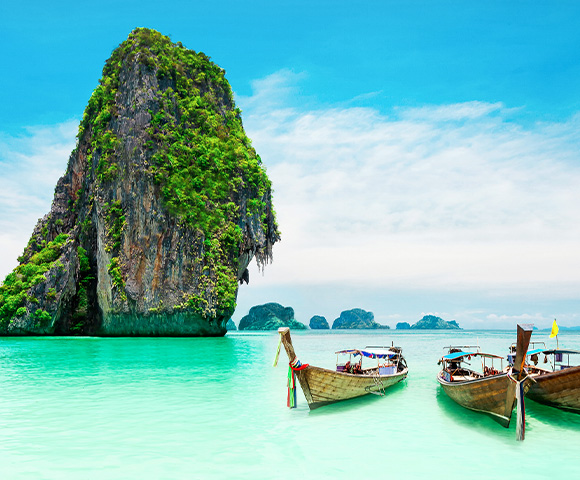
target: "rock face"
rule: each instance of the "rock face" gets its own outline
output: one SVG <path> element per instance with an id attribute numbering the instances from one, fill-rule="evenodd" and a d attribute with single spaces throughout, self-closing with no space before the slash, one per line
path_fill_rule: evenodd
<path id="1" fill-rule="evenodd" d="M 294 310 L 290 307 L 285 307 L 277 303 L 270 303 L 258 306 L 255 306 L 250 309 L 249 314 L 243 317 L 240 321 L 238 327 L 240 331 L 245 330 L 263 330 L 267 331 L 276 330 L 281 327 L 288 327 L 293 330 L 304 330 L 308 327 L 294 319 Z"/>
<path id="2" fill-rule="evenodd" d="M 235 307 L 239 280 L 248 280 L 246 268 L 254 256 L 261 267 L 271 259 L 272 245 L 280 239 L 271 202 L 271 186 L 260 160 L 244 132 L 239 109 L 234 106 L 232 93 L 223 71 L 203 54 L 188 49 L 153 30 L 137 29 L 114 51 L 103 70 L 103 77 L 91 97 L 79 128 L 77 146 L 70 156 L 66 173 L 57 183 L 51 211 L 39 221 L 16 269 L 8 275 L 0 289 L 0 335 L 69 335 L 73 334 L 115 336 L 135 335 L 222 336 Z"/>
<path id="3" fill-rule="evenodd" d="M 329 325 L 325 317 L 316 315 L 317 316 L 313 316 L 310 320 L 309 325 L 311 329 L 330 329 Z"/>
<path id="4" fill-rule="evenodd" d="M 382 325 L 374 321 L 374 314 L 359 308 L 353 309 L 341 312 L 340 317 L 334 320 L 332 328 L 335 329 L 389 329 L 390 327 L 386 325 Z"/>
<path id="5" fill-rule="evenodd" d="M 411 328 L 410 324 L 407 322 L 399 322 L 398 324 L 397 322 L 396 329 L 399 330 L 406 330 Z"/>
<path id="6" fill-rule="evenodd" d="M 460 329 L 460 328 L 456 321 L 445 321 L 441 318 L 436 316 L 430 315 L 425 315 L 420 321 L 416 323 L 411 326 L 412 329 Z"/>
<path id="7" fill-rule="evenodd" d="M 226 326 L 226 330 L 229 331 L 236 331 L 237 329 L 235 322 L 230 318 L 227 323 Z"/>

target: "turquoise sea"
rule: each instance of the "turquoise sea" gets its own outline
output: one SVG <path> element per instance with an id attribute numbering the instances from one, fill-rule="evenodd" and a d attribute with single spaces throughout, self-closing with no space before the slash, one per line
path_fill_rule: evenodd
<path id="1" fill-rule="evenodd" d="M 513 479 L 578 478 L 580 474 L 580 416 L 527 401 L 526 440 L 516 443 L 515 420 L 507 430 L 487 416 L 463 409 L 446 397 L 436 382 L 437 362 L 448 344 L 471 345 L 478 342 L 484 352 L 504 354 L 515 337 L 515 331 L 404 332 L 394 331 L 292 332 L 294 346 L 301 361 L 334 369 L 337 349 L 394 343 L 403 347 L 410 371 L 408 380 L 388 390 L 385 397 L 371 395 L 309 411 L 302 392 L 298 391 L 298 407 L 290 411 L 286 406 L 287 358 L 283 349 L 277 369 L 272 367 L 278 340 L 277 333 L 230 333 L 223 338 L 0 338 L 0 479 L 282 479 L 395 477 L 401 479 Z M 580 349 L 580 334 L 565 332 L 559 336 L 559 346 Z M 533 339 L 555 345 L 546 332 L 535 333 Z"/>

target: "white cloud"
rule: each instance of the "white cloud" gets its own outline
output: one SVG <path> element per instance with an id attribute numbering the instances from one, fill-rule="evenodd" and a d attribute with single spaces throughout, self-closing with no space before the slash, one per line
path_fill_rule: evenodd
<path id="1" fill-rule="evenodd" d="M 237 103 L 243 103 L 246 108 L 250 108 L 255 111 L 260 111 L 274 113 L 274 108 L 278 109 L 291 98 L 296 96 L 299 92 L 297 85 L 302 80 L 307 77 L 305 73 L 297 73 L 287 69 L 283 69 L 265 78 L 252 81 L 252 87 L 254 94 L 250 97 L 245 97 L 237 98 Z"/>
<path id="2" fill-rule="evenodd" d="M 415 108 L 398 108 L 397 110 L 402 118 L 409 120 L 419 120 L 424 121 L 426 120 L 439 122 L 446 121 L 464 121 L 488 116 L 493 113 L 498 113 L 505 109 L 503 104 L 499 102 L 494 104 L 478 101 L 473 101 L 456 104 L 435 106 L 427 106 Z"/>
<path id="3" fill-rule="evenodd" d="M 580 188 L 580 116 L 561 123 L 540 123 L 530 126 L 520 125 L 501 103 L 489 104 L 481 102 L 396 109 L 391 117 L 369 108 L 339 108 L 298 109 L 286 93 L 295 90 L 295 76 L 280 72 L 256 85 L 255 97 L 242 100 L 246 130 L 267 168 L 275 190 L 274 199 L 283 239 L 275 248 L 275 262 L 267 274 L 267 283 L 279 284 L 348 282 L 354 285 L 440 289 L 486 289 L 491 292 L 517 294 L 534 292 L 543 296 L 570 297 L 580 290 Z M 255 100 L 277 108 L 270 109 L 257 108 Z M 275 96 L 281 87 L 283 102 Z"/>
<path id="4" fill-rule="evenodd" d="M 17 265 L 17 258 L 22 252 L 38 219 L 49 212 L 57 179 L 65 172 L 68 158 L 75 145 L 75 137 L 79 121 L 72 120 L 61 124 L 50 126 L 30 127 L 22 136 L 13 136 L 0 133 L 0 168 L 2 172 L 0 179 L 0 248 L 2 254 L 0 258 L 0 274 L 1 280 L 13 268 Z"/>
<path id="5" fill-rule="evenodd" d="M 283 71 L 254 84 L 255 95 L 237 100 L 244 109 L 244 124 L 273 181 L 282 242 L 274 247 L 275 262 L 262 275 L 253 270 L 251 288 L 242 292 L 240 301 L 257 304 L 249 295 L 267 295 L 264 301 L 277 300 L 266 293 L 289 286 L 330 286 L 338 284 L 362 291 L 431 292 L 414 314 L 400 313 L 385 306 L 373 307 L 376 318 L 383 323 L 420 319 L 419 311 L 432 308 L 447 320 L 456 319 L 463 326 L 500 326 L 531 316 L 529 320 L 547 327 L 555 315 L 567 325 L 578 324 L 578 316 L 556 308 L 501 312 L 488 305 L 465 312 L 449 303 L 437 306 L 435 292 L 475 292 L 522 298 L 576 298 L 580 287 L 580 188 L 580 114 L 561 123 L 518 124 L 515 113 L 500 103 L 488 104 L 481 102 L 393 109 L 387 116 L 371 108 L 305 108 L 297 83 L 306 75 Z M 70 121 L 57 126 L 32 128 L 19 138 L 0 133 L 0 277 L 14 267 L 38 218 L 48 213 L 56 181 L 64 172 L 69 155 L 74 146 L 78 122 Z M 329 297 L 333 308 L 348 308 L 372 302 Z M 289 305 L 306 309 L 305 298 L 288 298 Z M 307 300 L 319 306 L 320 297 Z"/>
<path id="6" fill-rule="evenodd" d="M 487 319 L 493 322 L 502 322 L 509 321 L 515 323 L 523 323 L 546 322 L 551 320 L 547 318 L 541 313 L 536 313 L 534 314 L 504 315 L 491 314 L 487 315 Z"/>

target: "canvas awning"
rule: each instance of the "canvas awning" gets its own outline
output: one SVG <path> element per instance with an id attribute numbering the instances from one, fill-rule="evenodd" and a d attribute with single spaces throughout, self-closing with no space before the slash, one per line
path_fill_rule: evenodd
<path id="1" fill-rule="evenodd" d="M 572 350 L 556 349 L 553 349 L 549 350 L 543 350 L 542 352 L 545 354 L 580 354 L 580 351 Z"/>
<path id="2" fill-rule="evenodd" d="M 542 353 L 546 350 L 542 349 L 535 349 L 533 350 L 529 350 L 526 355 L 532 355 L 540 353 Z M 515 354 L 514 355 L 515 357 Z"/>
<path id="3" fill-rule="evenodd" d="M 393 358 L 398 353 L 390 350 L 384 349 L 371 348 L 373 349 L 366 349 L 362 350 L 358 349 L 352 349 L 335 352 L 338 354 L 351 354 L 355 356 L 361 355 L 365 357 L 372 358 Z"/>
<path id="4" fill-rule="evenodd" d="M 442 360 L 447 361 L 455 360 L 462 358 L 466 356 L 478 356 L 488 358 L 492 358 L 503 359 L 503 357 L 491 354 L 484 353 L 478 352 L 456 352 L 449 354 L 442 357 Z"/>
<path id="5" fill-rule="evenodd" d="M 465 356 L 469 356 L 476 355 L 476 352 L 456 352 L 443 356 L 444 361 L 445 360 L 454 360 Z"/>

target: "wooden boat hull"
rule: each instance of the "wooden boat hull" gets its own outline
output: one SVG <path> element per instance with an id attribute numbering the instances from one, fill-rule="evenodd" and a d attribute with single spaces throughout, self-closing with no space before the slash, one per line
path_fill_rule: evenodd
<path id="1" fill-rule="evenodd" d="M 471 355 L 484 357 L 499 358 L 494 355 L 479 352 L 473 353 L 465 352 L 459 347 L 449 347 L 449 354 L 443 357 L 439 363 L 443 363 L 443 369 L 437 376 L 437 380 L 449 397 L 457 403 L 465 408 L 487 414 L 503 426 L 509 427 L 514 406 L 518 408 L 516 435 L 517 440 L 524 440 L 525 434 L 525 411 L 524 396 L 529 387 L 531 379 L 524 367 L 525 359 L 533 329 L 532 325 L 517 325 L 517 339 L 515 360 L 512 366 L 502 373 L 491 372 L 482 364 L 484 375 L 460 366 L 465 361 L 465 357 L 471 358 Z"/>
<path id="2" fill-rule="evenodd" d="M 310 366 L 296 374 L 306 399 L 311 410 L 326 405 L 340 401 L 358 397 L 371 393 L 379 394 L 385 389 L 405 379 L 408 373 L 407 367 L 400 372 L 390 375 L 353 375 L 313 366 Z"/>
<path id="3" fill-rule="evenodd" d="M 309 366 L 303 369 L 294 371 L 311 410 L 326 405 L 340 401 L 358 397 L 371 393 L 379 394 L 385 389 L 405 379 L 408 373 L 407 367 L 394 374 L 384 375 L 376 375 L 368 374 L 358 375 L 330 370 L 313 366 Z M 290 361 L 294 360 L 296 356 L 291 340 L 289 327 L 282 327 L 278 331 L 287 354 Z"/>
<path id="4" fill-rule="evenodd" d="M 539 403 L 575 412 L 580 413 L 580 366 L 577 366 L 558 371 L 547 373 L 532 377 L 536 381 L 531 384 L 526 396 L 531 399 Z"/>
<path id="5" fill-rule="evenodd" d="M 507 428 L 509 426 L 516 399 L 516 384 L 508 377 L 507 373 L 488 377 L 460 382 L 448 382 L 443 377 L 443 372 L 440 372 L 437 377 L 438 381 L 447 395 L 458 404 L 466 408 L 491 415 L 498 423 Z"/>

